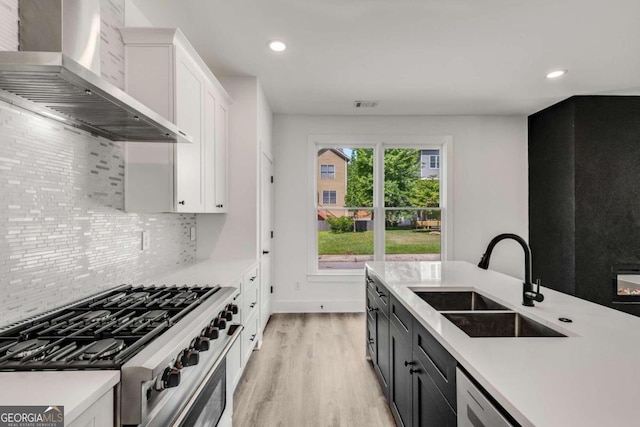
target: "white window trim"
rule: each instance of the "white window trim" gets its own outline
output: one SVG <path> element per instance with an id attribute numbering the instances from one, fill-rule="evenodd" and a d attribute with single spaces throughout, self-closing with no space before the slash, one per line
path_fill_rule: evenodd
<path id="1" fill-rule="evenodd" d="M 373 209 L 374 215 L 374 261 L 384 261 L 384 190 L 381 184 L 383 179 L 382 174 L 385 148 L 401 148 L 434 149 L 440 150 L 440 188 L 442 223 L 441 261 L 452 260 L 453 250 L 453 208 L 452 204 L 453 174 L 453 163 L 452 159 L 453 145 L 453 137 L 449 135 L 329 135 L 308 135 L 308 163 L 313 174 L 308 175 L 307 241 L 307 277 L 312 281 L 316 278 L 334 276 L 338 277 L 363 276 L 364 272 L 359 270 L 333 270 L 327 271 L 318 269 L 317 238 L 317 220 L 313 212 L 317 209 L 316 186 L 316 180 L 319 175 L 317 156 L 318 150 L 324 148 L 346 147 L 351 148 L 374 148 L 376 161 L 374 165 L 374 199 L 378 202 Z M 361 283 L 348 279 L 346 283 Z M 444 175 L 441 171 L 444 164 Z M 377 224 L 382 221 L 382 225 Z"/>

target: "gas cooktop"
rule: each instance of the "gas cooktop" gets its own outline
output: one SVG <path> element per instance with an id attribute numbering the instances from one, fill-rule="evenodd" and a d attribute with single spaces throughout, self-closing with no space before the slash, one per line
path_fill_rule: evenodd
<path id="1" fill-rule="evenodd" d="M 43 316 L 23 322 L 0 333 L 0 370 L 91 369 L 117 369 L 157 336 L 171 327 L 196 307 L 219 291 L 220 287 L 155 286 L 137 287 L 125 285 Z"/>

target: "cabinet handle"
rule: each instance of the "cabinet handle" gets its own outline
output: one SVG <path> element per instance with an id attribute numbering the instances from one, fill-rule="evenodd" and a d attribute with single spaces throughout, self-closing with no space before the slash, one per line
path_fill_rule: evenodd
<path id="1" fill-rule="evenodd" d="M 221 204 L 219 204 L 215 206 L 218 208 L 223 208 L 223 205 Z"/>
<path id="2" fill-rule="evenodd" d="M 264 250 L 263 249 L 262 254 L 266 254 L 265 255 L 270 253 L 270 251 Z"/>
<path id="3" fill-rule="evenodd" d="M 185 201 L 183 200 L 181 201 L 180 201 L 177 203 L 184 206 L 185 205 Z"/>
<path id="4" fill-rule="evenodd" d="M 420 369 L 410 369 L 409 372 L 410 374 L 419 373 L 420 371 Z"/>
<path id="5" fill-rule="evenodd" d="M 367 306 L 368 313 L 369 312 L 377 311 L 378 309 L 379 308 L 375 308 Z"/>
<path id="6" fill-rule="evenodd" d="M 249 281 L 251 281 L 251 282 L 255 280 L 257 276 L 254 276 L 250 278 Z"/>
<path id="7" fill-rule="evenodd" d="M 370 345 L 371 343 L 373 346 L 374 342 L 374 340 L 375 339 L 371 338 L 368 340 Z"/>
<path id="8" fill-rule="evenodd" d="M 256 336 L 256 334 L 253 334 L 250 339 L 250 341 L 254 341 L 254 340 Z"/>
<path id="9" fill-rule="evenodd" d="M 405 361 L 404 364 L 405 368 L 406 366 L 415 365 L 416 362 L 414 361 Z"/>
<path id="10" fill-rule="evenodd" d="M 253 302 L 250 306 L 250 308 L 252 308 L 256 306 L 257 302 Z"/>

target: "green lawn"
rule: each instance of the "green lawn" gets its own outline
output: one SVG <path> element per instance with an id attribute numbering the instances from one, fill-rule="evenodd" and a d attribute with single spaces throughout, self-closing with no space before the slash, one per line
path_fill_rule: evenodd
<path id="1" fill-rule="evenodd" d="M 319 244 L 318 251 L 319 255 L 343 255 L 347 254 L 360 255 L 369 255 L 373 254 L 373 231 L 359 232 L 335 233 L 328 231 L 318 231 L 318 238 Z M 440 253 L 440 235 L 431 235 L 427 232 L 423 230 L 386 230 L 386 254 L 407 254 Z"/>

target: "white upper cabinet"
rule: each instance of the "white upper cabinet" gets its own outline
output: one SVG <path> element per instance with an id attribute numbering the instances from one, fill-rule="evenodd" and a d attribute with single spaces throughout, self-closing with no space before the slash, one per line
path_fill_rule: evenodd
<path id="1" fill-rule="evenodd" d="M 227 144 L 228 110 L 232 100 L 178 28 L 125 28 L 121 30 L 125 45 L 125 87 L 127 92 L 177 125 L 193 137 L 193 144 L 160 144 L 128 143 L 125 147 L 125 210 L 129 212 L 165 212 L 218 213 L 227 211 Z"/>
<path id="2" fill-rule="evenodd" d="M 205 88 L 205 105 L 204 109 L 205 113 L 205 138 L 206 142 L 205 155 L 207 164 L 213 164 L 215 167 L 206 169 L 206 181 L 205 192 L 206 208 L 207 212 L 227 212 L 227 151 L 228 137 L 227 133 L 228 123 L 228 104 L 218 101 L 215 89 L 209 86 Z"/>

